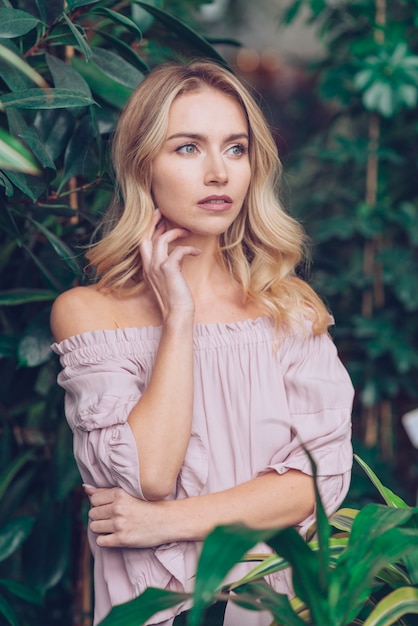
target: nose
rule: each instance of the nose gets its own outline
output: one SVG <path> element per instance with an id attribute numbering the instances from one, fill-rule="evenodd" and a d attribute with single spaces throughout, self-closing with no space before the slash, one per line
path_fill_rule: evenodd
<path id="1" fill-rule="evenodd" d="M 205 184 L 210 185 L 225 184 L 228 180 L 228 173 L 226 164 L 222 155 L 214 153 L 211 153 L 206 156 Z"/>

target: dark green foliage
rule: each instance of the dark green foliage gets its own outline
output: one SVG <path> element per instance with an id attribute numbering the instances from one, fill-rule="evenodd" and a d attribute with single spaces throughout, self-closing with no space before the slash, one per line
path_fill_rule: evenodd
<path id="1" fill-rule="evenodd" d="M 286 23 L 292 21 L 303 7 L 309 22 L 316 28 L 324 50 L 323 58 L 309 67 L 316 86 L 314 101 L 321 106 L 314 120 L 307 107 L 301 116 L 300 147 L 289 154 L 286 167 L 294 211 L 301 217 L 314 243 L 312 278 L 315 286 L 328 303 L 337 321 L 335 333 L 337 345 L 353 379 L 357 394 L 354 431 L 358 439 L 365 440 L 368 446 L 378 446 L 386 459 L 393 461 L 410 499 L 415 497 L 417 476 L 416 453 L 408 443 L 400 421 L 402 415 L 418 405 L 418 302 L 416 280 L 418 269 L 418 188 L 416 182 L 418 123 L 418 58 L 417 3 L 413 1 L 376 2 L 372 0 L 332 3 L 312 0 L 290 2 L 282 18 Z"/>
<path id="2" fill-rule="evenodd" d="M 56 295 L 82 279 L 82 249 L 114 190 L 108 158 L 109 142 L 118 112 L 135 86 L 154 65 L 168 58 L 206 55 L 222 62 L 217 52 L 188 24 L 199 0 L 135 1 L 89 0 L 59 0 L 0 0 L 0 545 L 0 624 L 63 626 L 72 624 L 71 602 L 80 610 L 73 592 L 80 574 L 85 527 L 78 472 L 72 457 L 71 434 L 64 421 L 62 393 L 55 384 L 58 366 L 50 351 L 49 310 Z M 302 148 L 291 150 L 286 167 L 292 187 L 293 212 L 301 217 L 315 243 L 313 280 L 337 318 L 337 343 L 359 393 L 355 431 L 362 438 L 372 423 L 377 434 L 369 444 L 381 444 L 390 457 L 396 428 L 381 417 L 389 413 L 393 422 L 417 403 L 418 357 L 418 292 L 416 288 L 418 233 L 416 169 L 418 69 L 417 0 L 387 2 L 384 23 L 371 0 L 329 3 L 317 0 L 290 2 L 285 19 L 290 22 L 305 7 L 327 50 L 324 59 L 312 69 L 318 84 L 317 98 L 322 117 L 313 124 L 308 111 L 303 114 L 309 128 L 299 124 L 298 135 Z M 283 534 L 288 550 L 305 553 L 306 567 L 317 573 L 318 615 L 324 611 L 323 592 L 329 582 L 328 558 L 333 563 L 342 550 L 340 537 L 328 539 L 329 527 L 321 520 L 320 557 L 312 556 L 293 533 Z M 299 626 L 301 620 L 285 598 L 273 596 L 262 584 L 245 581 L 240 588 L 240 601 L 258 608 L 261 599 L 279 622 Z M 214 624 L 226 606 L 222 592 L 213 610 L 204 598 L 191 615 L 196 625 L 204 609 L 206 624 Z M 396 570 L 398 585 L 417 584 L 417 557 L 413 552 L 403 559 L 408 571 Z M 416 606 L 415 594 L 404 592 L 390 604 Z M 302 578 L 296 583 L 305 601 L 311 601 L 309 582 Z M 403 474 L 406 487 L 417 486 L 410 463 Z M 239 530 L 240 554 L 255 537 Z M 403 526 L 396 521 L 393 528 L 400 544 L 404 541 Z M 259 565 L 273 570 L 285 566 L 284 559 Z M 216 590 L 224 569 L 212 584 L 210 594 Z M 369 522 L 379 511 L 369 509 Z M 350 581 L 341 574 L 346 591 Z M 82 584 L 90 584 L 88 571 Z"/>
<path id="3" fill-rule="evenodd" d="M 83 278 L 82 247 L 88 240 L 101 211 L 105 210 L 114 188 L 109 167 L 108 146 L 118 112 L 152 65 L 169 57 L 204 55 L 222 61 L 217 52 L 197 33 L 166 11 L 173 8 L 180 19 L 200 4 L 198 0 L 147 3 L 82 0 L 56 1 L 45 0 L 12 2 L 0 1 L 0 439 L 0 623 L 16 625 L 68 626 L 73 623 L 73 615 L 92 608 L 81 606 L 75 592 L 78 586 L 90 586 L 90 570 L 82 570 L 85 530 L 79 475 L 72 454 L 72 436 L 63 416 L 63 396 L 56 384 L 58 364 L 50 349 L 49 311 L 55 296 Z"/>
<path id="4" fill-rule="evenodd" d="M 316 494 L 317 517 L 316 524 L 318 540 L 306 543 L 293 527 L 276 530 L 252 530 L 240 525 L 218 527 L 206 538 L 198 565 L 194 592 L 188 595 L 193 604 L 181 622 L 191 626 L 222 626 L 223 620 L 212 622 L 207 609 L 230 600 L 249 610 L 271 612 L 273 626 L 349 626 L 353 624 L 368 626 L 415 626 L 418 609 L 418 586 L 416 576 L 416 560 L 418 556 L 418 508 L 410 507 L 391 491 L 386 488 L 362 460 L 357 459 L 385 500 L 385 504 L 369 504 L 360 510 L 342 509 L 329 520 L 325 516 L 318 490 Z M 149 617 L 150 603 L 156 611 L 184 602 L 185 595 L 149 588 L 144 594 L 130 603 L 114 608 L 100 626 L 140 626 Z M 259 542 L 264 542 L 274 550 L 273 556 L 266 555 L 266 559 L 242 579 L 234 583 L 222 586 L 222 582 L 233 566 L 241 561 L 244 554 Z M 277 593 L 262 579 L 264 575 L 292 566 L 292 578 L 296 596 L 290 602 L 287 596 Z"/>

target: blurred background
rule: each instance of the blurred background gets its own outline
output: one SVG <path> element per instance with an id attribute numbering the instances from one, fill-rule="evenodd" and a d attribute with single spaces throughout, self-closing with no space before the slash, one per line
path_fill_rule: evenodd
<path id="1" fill-rule="evenodd" d="M 50 350 L 49 313 L 53 299 L 63 290 L 83 281 L 82 245 L 88 241 L 98 217 L 110 200 L 113 187 L 107 148 L 119 109 L 149 69 L 166 59 L 208 56 L 229 64 L 252 88 L 272 127 L 284 166 L 282 197 L 290 212 L 301 220 L 312 241 L 312 266 L 301 270 L 324 299 L 337 320 L 332 334 L 357 391 L 353 419 L 355 451 L 373 468 L 382 481 L 412 505 L 416 505 L 418 484 L 418 169 L 418 0 L 257 0 L 216 0 L 210 4 L 192 0 L 164 0 L 146 3 L 95 1 L 0 0 L 0 426 L 0 624 L 91 626 L 91 563 L 85 536 L 87 506 L 72 455 L 72 438 L 63 413 L 63 396 L 55 381 L 60 366 Z M 347 503 L 358 506 L 376 498 L 377 494 L 356 464 Z"/>

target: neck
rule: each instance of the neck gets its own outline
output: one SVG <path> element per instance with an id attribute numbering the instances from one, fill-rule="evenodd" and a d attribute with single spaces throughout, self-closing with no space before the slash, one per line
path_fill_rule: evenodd
<path id="1" fill-rule="evenodd" d="M 201 253 L 198 257 L 187 256 L 183 259 L 182 272 L 194 296 L 196 296 L 201 292 L 215 287 L 221 283 L 233 281 L 222 265 L 221 257 L 219 251 L 217 240 L 211 243 L 199 241 L 190 241 L 186 239 L 181 241 L 180 245 L 191 245 L 201 249 Z"/>

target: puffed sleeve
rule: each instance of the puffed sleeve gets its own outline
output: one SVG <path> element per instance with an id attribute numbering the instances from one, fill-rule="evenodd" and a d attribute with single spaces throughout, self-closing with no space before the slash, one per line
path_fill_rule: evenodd
<path id="1" fill-rule="evenodd" d="M 328 334 L 314 335 L 308 329 L 306 333 L 299 332 L 288 337 L 279 349 L 283 375 L 283 380 L 289 414 L 290 439 L 273 457 L 268 469 L 283 473 L 290 469 L 296 469 L 312 476 L 312 467 L 304 449 L 308 449 L 317 466 L 318 485 L 327 514 L 334 512 L 342 502 L 349 488 L 353 455 L 351 441 L 351 416 L 354 391 L 350 378 L 337 353 L 336 347 Z M 314 520 L 314 514 L 300 525 L 300 532 L 307 530 Z"/>
<path id="2" fill-rule="evenodd" d="M 129 330 L 95 331 L 72 337 L 51 347 L 59 355 L 63 368 L 58 377 L 58 383 L 65 389 L 65 414 L 74 436 L 74 455 L 84 482 L 100 487 L 120 486 L 132 495 L 144 498 L 140 484 L 138 452 L 132 431 L 127 421 L 130 413 L 142 395 L 147 383 L 148 369 L 138 356 L 139 352 L 147 358 L 147 351 L 142 344 L 138 350 L 134 336 L 129 336 Z"/>

